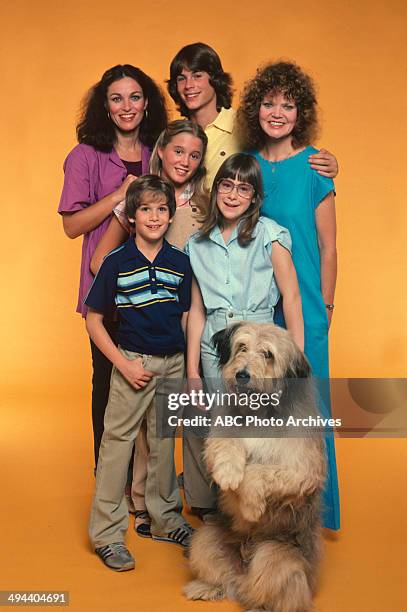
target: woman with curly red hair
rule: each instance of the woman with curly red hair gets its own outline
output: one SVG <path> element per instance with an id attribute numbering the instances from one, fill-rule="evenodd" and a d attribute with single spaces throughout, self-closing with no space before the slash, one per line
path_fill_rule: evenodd
<path id="1" fill-rule="evenodd" d="M 291 234 L 293 246 L 292 255 L 298 278 L 302 299 L 305 339 L 305 353 L 320 384 L 322 400 L 321 408 L 325 413 L 330 411 L 329 382 L 328 329 L 332 318 L 337 266 L 336 243 L 335 194 L 333 181 L 323 172 L 318 173 L 310 167 L 307 159 L 318 151 L 312 145 L 317 133 L 317 104 L 314 83 L 295 63 L 280 61 L 261 67 L 255 76 L 244 88 L 238 118 L 247 147 L 259 161 L 262 171 L 265 195 L 261 213 L 287 228 Z M 334 444 L 333 437 L 328 435 L 326 440 L 329 463 L 328 479 L 324 495 L 324 525 L 332 529 L 340 529 L 339 497 Z M 281 307 L 276 313 L 274 320 L 277 324 L 285 325 Z"/>

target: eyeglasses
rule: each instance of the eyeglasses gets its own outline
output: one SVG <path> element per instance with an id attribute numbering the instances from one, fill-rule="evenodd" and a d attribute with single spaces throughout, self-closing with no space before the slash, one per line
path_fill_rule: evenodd
<path id="1" fill-rule="evenodd" d="M 237 194 L 242 197 L 248 199 L 252 198 L 255 192 L 254 188 L 251 184 L 247 183 L 242 183 L 236 184 L 230 180 L 224 179 L 220 179 L 217 184 L 217 189 L 219 193 L 228 194 L 232 192 L 236 187 Z"/>

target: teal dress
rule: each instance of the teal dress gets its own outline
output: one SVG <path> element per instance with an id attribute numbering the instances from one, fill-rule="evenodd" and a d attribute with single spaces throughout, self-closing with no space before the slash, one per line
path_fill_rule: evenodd
<path id="1" fill-rule="evenodd" d="M 332 180 L 321 176 L 308 165 L 308 155 L 318 152 L 313 146 L 307 148 L 293 156 L 279 162 L 270 162 L 263 158 L 259 152 L 252 152 L 261 166 L 265 194 L 261 214 L 272 219 L 289 230 L 292 240 L 292 257 L 296 270 L 301 293 L 304 322 L 305 346 L 304 351 L 311 365 L 314 375 L 317 379 L 321 397 L 321 410 L 326 416 L 330 413 L 328 338 L 328 322 L 326 309 L 321 291 L 320 260 L 317 231 L 315 219 L 315 211 L 320 202 L 335 188 Z M 328 434 L 326 438 L 328 461 L 328 476 L 323 498 L 324 503 L 323 518 L 324 526 L 333 529 L 340 529 L 340 519 L 339 496 L 334 441 L 333 436 Z M 275 310 L 274 322 L 285 327 L 281 303 Z"/>

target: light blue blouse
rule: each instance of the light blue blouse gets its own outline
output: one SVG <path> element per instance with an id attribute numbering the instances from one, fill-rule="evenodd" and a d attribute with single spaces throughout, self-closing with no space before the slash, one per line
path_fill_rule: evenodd
<path id="1" fill-rule="evenodd" d="M 275 279 L 271 262 L 272 242 L 277 241 L 291 253 L 291 239 L 289 231 L 270 219 L 261 216 L 253 232 L 254 239 L 246 246 L 240 246 L 237 239 L 238 227 L 234 231 L 226 245 L 219 227 L 215 227 L 206 239 L 199 239 L 199 232 L 189 238 L 185 250 L 190 257 L 190 263 L 201 290 L 204 303 L 208 314 L 218 309 L 255 312 L 260 309 L 273 309 L 279 298 L 280 294 Z"/>

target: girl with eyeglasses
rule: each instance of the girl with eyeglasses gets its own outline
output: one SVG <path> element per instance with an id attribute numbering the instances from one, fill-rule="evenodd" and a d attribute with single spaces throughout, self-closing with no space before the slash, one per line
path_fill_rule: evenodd
<path id="1" fill-rule="evenodd" d="M 304 349 L 304 336 L 301 299 L 296 273 L 291 257 L 291 240 L 289 232 L 271 219 L 259 216 L 263 198 L 263 191 L 260 165 L 252 155 L 237 153 L 228 158 L 217 172 L 211 193 L 208 213 L 199 232 L 190 238 L 186 248 L 195 277 L 192 289 L 192 302 L 187 325 L 187 376 L 192 381 L 200 380 L 199 362 L 207 387 L 211 392 L 211 381 L 219 378 L 218 357 L 211 339 L 216 332 L 237 321 L 246 320 L 262 323 L 273 322 L 274 309 L 281 294 L 284 299 L 284 313 L 288 328 L 299 348 Z M 187 502 L 201 517 L 216 507 L 216 493 L 212 488 L 201 459 L 203 439 L 186 436 L 184 440 L 184 489 Z"/>

